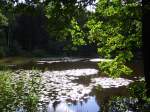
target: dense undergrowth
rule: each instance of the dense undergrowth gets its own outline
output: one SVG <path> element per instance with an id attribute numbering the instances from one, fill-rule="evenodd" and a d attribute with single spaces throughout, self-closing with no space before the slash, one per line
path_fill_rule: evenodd
<path id="1" fill-rule="evenodd" d="M 0 71 L 0 105 L 0 111 L 3 112 L 10 112 L 23 110 L 27 112 L 35 112 L 37 111 L 37 107 L 38 101 L 39 100 L 38 93 L 40 86 L 40 78 L 41 77 L 37 76 L 36 71 L 32 76 L 28 74 L 17 74 L 9 70 L 5 70 L 7 71 Z"/>
<path id="2" fill-rule="evenodd" d="M 150 98 L 149 98 L 146 96 L 145 81 L 140 81 L 142 82 L 136 82 L 132 84 L 128 87 L 129 95 L 128 97 L 122 97 L 124 96 L 120 97 L 118 96 L 112 97 L 109 103 L 109 112 L 150 112 Z"/>

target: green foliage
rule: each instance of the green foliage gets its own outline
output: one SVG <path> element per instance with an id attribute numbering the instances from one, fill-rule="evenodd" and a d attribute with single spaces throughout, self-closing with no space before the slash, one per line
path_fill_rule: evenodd
<path id="1" fill-rule="evenodd" d="M 142 80 L 143 81 L 138 81 L 133 83 L 129 85 L 128 89 L 130 96 L 134 98 L 138 98 L 140 105 L 141 103 L 141 108 L 144 108 L 144 104 L 145 105 L 150 107 L 150 98 L 146 96 L 146 82 Z"/>
<path id="2" fill-rule="evenodd" d="M 103 72 L 110 76 L 115 78 L 120 76 L 121 75 L 130 75 L 132 73 L 132 69 L 131 69 L 126 66 L 120 61 L 113 60 L 113 61 L 106 62 L 102 62 L 98 63 L 99 66 L 102 71 L 105 71 Z"/>
<path id="3" fill-rule="evenodd" d="M 120 112 L 130 111 L 139 112 L 149 112 L 150 106 L 150 98 L 147 98 L 146 96 L 145 81 L 138 81 L 136 82 L 135 82 L 130 85 L 129 85 L 128 89 L 130 96 L 131 97 L 117 97 L 119 96 L 112 97 L 109 103 L 109 112 L 117 112 L 115 111 Z"/>
<path id="4" fill-rule="evenodd" d="M 109 1 L 105 0 L 99 0 L 97 4 L 95 15 L 94 13 L 91 20 L 90 18 L 88 22 L 87 21 L 87 26 L 89 29 L 89 40 L 96 43 L 98 47 L 98 51 L 99 55 L 104 57 L 107 58 L 113 58 L 114 60 L 110 62 L 103 62 L 99 63 L 100 68 L 106 73 L 111 76 L 116 77 L 117 77 L 124 74 L 131 74 L 132 70 L 129 67 L 125 66 L 125 63 L 130 61 L 133 57 L 133 52 L 135 48 L 137 48 L 141 47 L 142 43 L 141 36 L 142 27 L 141 18 L 141 3 L 140 3 L 136 1 L 132 0 L 129 2 L 124 3 L 119 0 L 113 0 Z"/>
<path id="5" fill-rule="evenodd" d="M 144 100 L 150 103 L 149 98 L 146 97 L 146 85 L 145 81 L 139 81 L 134 83 L 130 85 L 129 84 L 128 90 L 130 94 L 130 96 L 135 97 L 133 98 L 137 98 L 141 100 Z"/>
<path id="6" fill-rule="evenodd" d="M 13 73 L 10 71 L 0 71 L 0 104 L 0 111 L 15 111 L 18 107 L 18 109 L 22 108 L 28 112 L 36 112 L 38 100 L 38 92 L 40 79 L 34 74 L 36 76 L 28 76 L 28 74 L 17 74 Z"/>
<path id="7" fill-rule="evenodd" d="M 93 19 L 91 19 L 91 20 L 87 22 L 86 26 L 90 29 L 89 34 L 89 38 L 88 36 L 90 43 L 91 43 L 95 42 L 94 43 L 98 42 L 99 43 L 103 42 L 103 38 L 98 38 L 101 37 L 102 34 L 104 36 L 106 34 L 103 33 L 102 26 L 102 22 L 100 21 L 97 22 Z"/>
<path id="8" fill-rule="evenodd" d="M 7 65 L 1 64 L 0 65 L 0 71 L 3 70 L 9 70 L 9 67 Z"/>
<path id="9" fill-rule="evenodd" d="M 129 88 L 129 92 L 131 96 L 140 98 L 140 99 L 144 97 L 146 91 L 145 88 L 145 82 L 137 82 L 132 84 L 131 84 Z"/>
<path id="10" fill-rule="evenodd" d="M 71 23 L 72 27 L 72 29 L 69 29 L 70 32 L 72 36 L 72 40 L 74 45 L 85 45 L 86 43 L 84 39 L 84 34 L 79 25 L 76 21 L 75 19 L 72 19 Z"/>
<path id="11" fill-rule="evenodd" d="M 4 26 L 5 28 L 8 24 L 8 20 L 6 16 L 2 13 L 1 8 L 0 11 L 0 57 L 5 56 L 6 52 L 5 54 L 6 47 L 5 43 L 6 44 L 5 34 L 4 29 Z"/>
<path id="12" fill-rule="evenodd" d="M 131 74 L 132 70 L 128 67 L 124 65 L 133 59 L 134 49 L 140 48 L 142 44 L 141 40 L 142 30 L 142 25 L 141 18 L 142 14 L 141 7 L 141 3 L 137 0 L 122 1 L 120 0 L 99 0 L 96 6 L 96 11 L 93 13 L 87 12 L 84 6 L 93 1 L 94 0 L 87 0 L 79 2 L 75 0 L 67 2 L 56 0 L 48 1 L 44 1 L 40 4 L 37 0 L 35 1 L 27 1 L 26 0 L 27 4 L 18 4 L 15 8 L 13 2 L 9 1 L 6 6 L 0 5 L 2 7 L 0 11 L 0 26 L 8 23 L 8 46 L 19 48 L 18 53 L 22 48 L 35 51 L 33 50 L 38 46 L 34 46 L 33 42 L 41 42 L 42 39 L 39 37 L 45 37 L 45 41 L 48 41 L 47 44 L 50 44 L 48 49 L 56 48 L 55 50 L 61 49 L 64 51 L 70 50 L 73 51 L 77 51 L 78 46 L 90 45 L 94 45 L 98 47 L 98 52 L 101 57 L 113 59 L 113 62 L 103 62 L 99 63 L 99 67 L 106 73 L 111 76 L 116 77 L 125 74 Z M 25 26 L 23 21 L 20 25 L 23 25 L 17 29 L 18 22 L 17 24 L 16 20 L 21 14 L 26 16 L 22 16 L 27 23 L 31 24 L 32 20 L 34 23 L 31 29 L 34 31 L 27 30 L 29 26 Z M 0 55 L 5 56 L 5 52 L 6 48 L 4 45 L 0 46 Z M 1 32 L 0 34 L 0 42 L 6 43 L 6 37 L 3 33 L 5 39 L 1 39 Z M 23 37 L 19 37 L 21 36 L 24 29 L 28 32 Z M 16 27 L 16 36 L 13 32 Z M 13 38 L 17 39 L 14 41 L 10 40 Z M 15 47 L 15 41 L 17 41 L 17 45 Z M 45 49 L 49 46 L 45 44 Z M 6 9 L 10 9 L 7 12 Z M 47 37 L 51 37 L 48 40 Z M 4 16 L 4 11 L 5 13 L 6 16 Z M 38 33 L 40 35 L 38 38 Z M 15 37 L 11 36 L 15 35 Z M 40 18 L 42 19 L 35 19 Z M 18 34 L 19 31 L 21 32 Z M 41 43 L 47 43 L 43 42 Z"/>
<path id="13" fill-rule="evenodd" d="M 79 24 L 75 18 L 71 21 L 72 28 L 68 30 L 71 32 L 72 40 L 74 45 L 83 45 L 93 43 L 98 46 L 98 52 L 101 57 L 110 58 L 108 59 L 113 59 L 113 61 L 105 62 L 101 62 L 100 61 L 99 66 L 104 72 L 110 76 L 114 77 L 118 77 L 125 74 L 127 75 L 132 73 L 132 72 L 131 68 L 127 67 L 125 64 L 130 61 L 131 61 L 133 57 L 133 53 L 135 48 L 140 48 L 142 44 L 141 34 L 142 30 L 141 13 L 141 3 L 135 0 L 128 1 L 125 3 L 119 0 L 110 0 L 112 1 L 104 0 L 99 0 L 97 4 L 96 5 L 96 12 L 91 15 L 88 20 L 84 25 Z"/>
<path id="14" fill-rule="evenodd" d="M 0 26 L 7 26 L 8 25 L 8 21 L 7 17 L 3 15 L 1 9 L 0 11 Z"/>
<path id="15" fill-rule="evenodd" d="M 138 105 L 138 99 L 137 98 L 127 97 L 112 97 L 109 103 L 109 107 L 108 112 L 126 112 L 130 111 L 135 112 L 136 111 L 141 112 L 141 108 L 140 107 L 139 109 L 140 105 Z"/>
<path id="16" fill-rule="evenodd" d="M 48 7 L 45 7 L 46 16 L 48 19 L 52 18 L 53 11 L 55 7 L 54 4 L 55 3 L 51 1 L 47 6 Z"/>
<path id="17" fill-rule="evenodd" d="M 54 38 L 52 39 L 59 41 L 63 41 L 69 36 L 69 32 L 67 30 L 68 27 L 70 22 L 70 18 L 71 18 L 69 14 L 70 14 L 69 8 L 66 8 L 68 7 L 64 5 L 63 7 L 63 4 L 59 1 L 52 1 L 47 4 L 49 5 L 46 5 L 44 9 L 46 17 L 47 17 L 48 21 L 48 27 L 47 31 L 49 32 L 50 38 Z"/>

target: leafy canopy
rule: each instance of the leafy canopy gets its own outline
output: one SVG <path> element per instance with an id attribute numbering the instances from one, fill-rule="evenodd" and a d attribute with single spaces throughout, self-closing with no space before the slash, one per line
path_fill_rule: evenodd
<path id="1" fill-rule="evenodd" d="M 133 53 L 136 48 L 140 48 L 142 44 L 141 41 L 142 24 L 141 21 L 141 4 L 139 1 L 135 0 L 130 0 L 125 2 L 120 0 L 99 0 L 97 4 L 96 5 L 96 9 L 95 13 L 91 14 L 91 16 L 85 25 L 87 27 L 88 31 L 83 33 L 83 31 L 80 31 L 81 29 L 80 25 L 76 24 L 73 19 L 72 24 L 76 30 L 72 30 L 72 38 L 78 38 L 78 40 L 82 40 L 81 44 L 84 44 L 84 33 L 88 34 L 87 37 L 89 42 L 94 43 L 96 44 L 98 48 L 98 52 L 101 57 L 107 58 L 111 58 L 114 60 L 110 62 L 101 62 L 98 64 L 103 71 L 107 74 L 114 77 L 117 77 L 121 75 L 126 74 L 127 75 L 132 73 L 132 69 L 131 69 L 125 65 L 125 64 L 133 59 Z"/>

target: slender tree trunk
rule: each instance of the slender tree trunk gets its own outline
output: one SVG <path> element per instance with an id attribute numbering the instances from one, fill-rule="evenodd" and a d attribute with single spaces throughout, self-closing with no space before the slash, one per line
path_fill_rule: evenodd
<path id="1" fill-rule="evenodd" d="M 150 24 L 149 19 L 150 21 L 150 15 L 149 17 L 150 13 L 149 3 L 148 5 L 148 3 L 144 3 L 143 6 L 143 45 L 144 61 L 144 72 L 146 84 L 146 90 L 147 88 L 146 93 L 149 98 L 150 96 L 150 51 L 149 47 L 150 43 L 149 38 L 150 40 L 149 35 L 150 37 Z"/>

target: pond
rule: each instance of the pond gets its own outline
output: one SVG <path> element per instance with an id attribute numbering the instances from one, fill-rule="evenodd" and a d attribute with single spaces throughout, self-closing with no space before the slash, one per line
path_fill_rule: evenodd
<path id="1" fill-rule="evenodd" d="M 109 99 L 113 96 L 128 96 L 127 86 L 140 78 L 138 77 L 143 75 L 142 67 L 140 67 L 140 70 L 136 65 L 135 70 L 136 75 L 131 77 L 123 77 L 114 79 L 106 76 L 100 71 L 97 65 L 98 60 L 99 61 L 112 61 L 110 60 L 95 59 L 83 58 L 46 58 L 44 59 L 40 59 L 32 60 L 26 63 L 18 64 L 9 64 L 9 68 L 13 69 L 14 73 L 19 74 L 28 73 L 26 74 L 32 75 L 34 71 L 38 71 L 38 72 L 41 77 L 41 82 L 42 87 L 40 91 L 40 98 L 38 106 L 38 111 L 41 112 L 107 112 Z M 37 69 L 32 69 L 35 68 Z"/>

